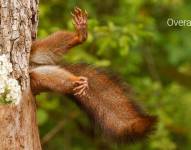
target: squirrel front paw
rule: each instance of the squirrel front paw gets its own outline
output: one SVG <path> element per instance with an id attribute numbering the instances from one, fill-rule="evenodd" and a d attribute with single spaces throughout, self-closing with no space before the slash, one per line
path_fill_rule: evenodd
<path id="1" fill-rule="evenodd" d="M 86 10 L 84 11 L 83 12 L 80 8 L 76 7 L 72 13 L 73 20 L 73 24 L 78 34 L 79 42 L 82 42 L 86 40 L 87 38 L 87 18 L 88 16 Z"/>
<path id="2" fill-rule="evenodd" d="M 79 8 L 77 6 L 71 14 L 73 18 L 73 23 L 76 29 L 79 30 L 83 29 L 87 27 L 87 17 L 88 15 L 86 10 L 84 11 L 83 11 Z"/>
<path id="3" fill-rule="evenodd" d="M 77 81 L 74 82 L 75 86 L 76 87 L 72 90 L 76 93 L 73 95 L 84 96 L 87 92 L 88 87 L 89 89 L 88 82 L 88 78 L 80 76 Z"/>

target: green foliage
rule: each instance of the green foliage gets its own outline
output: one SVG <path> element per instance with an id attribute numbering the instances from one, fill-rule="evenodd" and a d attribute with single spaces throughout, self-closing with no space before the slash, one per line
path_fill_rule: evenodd
<path id="1" fill-rule="evenodd" d="M 39 38 L 45 37 L 51 33 L 64 28 L 68 30 L 74 30 L 72 25 L 70 11 L 77 5 L 85 9 L 89 12 L 89 36 L 86 43 L 74 49 L 63 57 L 63 62 L 70 62 L 74 63 L 81 62 L 85 62 L 100 67 L 104 67 L 117 73 L 127 82 L 131 84 L 136 92 L 136 98 L 153 114 L 159 116 L 159 121 L 156 132 L 155 131 L 149 140 L 132 145 L 111 143 L 103 138 L 98 132 L 92 129 L 92 125 L 87 118 L 87 117 L 69 98 L 51 93 L 47 94 L 44 93 L 38 96 L 38 120 L 42 139 L 53 130 L 56 128 L 59 123 L 64 120 L 64 125 L 48 142 L 43 145 L 44 149 L 51 150 L 96 150 L 100 149 L 117 150 L 123 150 L 127 149 L 138 150 L 142 149 L 155 150 L 169 150 L 182 149 L 187 150 L 191 149 L 191 123 L 190 119 L 191 109 L 191 95 L 190 91 L 191 83 L 190 84 L 191 76 L 191 41 L 191 33 L 189 27 L 168 27 L 166 22 L 168 18 L 181 19 L 190 19 L 191 2 L 180 0 L 138 0 L 134 1 L 130 0 L 108 0 L 104 1 L 98 0 L 84 1 L 70 0 L 48 0 L 50 1 L 41 0 L 40 7 Z"/>

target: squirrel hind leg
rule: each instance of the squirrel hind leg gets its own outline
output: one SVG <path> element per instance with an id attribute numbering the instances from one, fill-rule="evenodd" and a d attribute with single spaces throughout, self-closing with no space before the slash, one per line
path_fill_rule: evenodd
<path id="1" fill-rule="evenodd" d="M 110 76 L 103 72 L 91 67 L 87 65 L 81 64 L 83 65 L 68 65 L 66 68 L 73 73 L 79 76 L 84 76 L 88 78 L 89 87 L 88 91 L 86 95 L 81 97 L 75 96 L 77 104 L 84 110 L 85 110 L 90 117 L 105 134 L 108 138 L 113 139 L 116 141 L 122 141 L 126 142 L 137 141 L 146 137 L 154 130 L 157 121 L 156 117 L 148 115 L 132 98 L 131 93 L 125 90 L 123 85 L 113 80 Z"/>

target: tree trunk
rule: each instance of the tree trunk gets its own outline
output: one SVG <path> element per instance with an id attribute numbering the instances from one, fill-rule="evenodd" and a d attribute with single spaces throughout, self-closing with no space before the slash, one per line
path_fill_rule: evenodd
<path id="1" fill-rule="evenodd" d="M 0 149 L 3 150 L 40 150 L 41 148 L 38 130 L 38 127 L 36 121 L 36 111 L 35 100 L 31 92 L 30 86 L 29 69 L 29 55 L 31 47 L 32 42 L 32 38 L 35 38 L 38 19 L 37 18 L 37 12 L 38 0 L 0 0 L 0 16 L 1 14 L 0 23 L 0 55 L 5 54 L 8 59 L 12 65 L 13 70 L 10 76 L 18 81 L 21 88 L 22 96 L 21 101 L 17 104 L 0 104 Z"/>

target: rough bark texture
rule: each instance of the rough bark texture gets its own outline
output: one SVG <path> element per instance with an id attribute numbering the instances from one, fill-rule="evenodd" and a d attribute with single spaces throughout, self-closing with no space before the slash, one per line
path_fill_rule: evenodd
<path id="1" fill-rule="evenodd" d="M 38 128 L 36 122 L 35 111 L 36 113 L 35 101 L 30 89 L 30 80 L 28 71 L 29 69 L 29 54 L 33 38 L 35 38 L 38 18 L 37 17 L 37 12 L 38 0 L 0 0 L 0 16 L 1 14 L 0 23 L 0 54 L 8 54 L 11 63 L 12 63 L 14 70 L 12 76 L 19 81 L 22 89 L 23 97 L 20 104 L 16 106 L 14 104 L 8 105 L 0 105 L 0 150 L 37 150 L 41 149 L 38 131 Z"/>

